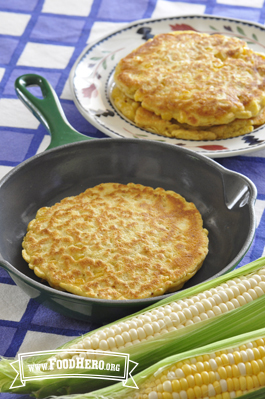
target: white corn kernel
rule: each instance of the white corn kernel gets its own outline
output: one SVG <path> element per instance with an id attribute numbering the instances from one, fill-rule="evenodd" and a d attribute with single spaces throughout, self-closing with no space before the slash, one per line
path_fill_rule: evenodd
<path id="1" fill-rule="evenodd" d="M 251 285 L 249 281 L 247 281 L 249 280 L 244 278 L 242 281 L 242 283 L 246 288 L 247 290 L 251 288 Z"/>
<path id="2" fill-rule="evenodd" d="M 195 323 L 197 323 L 203 320 L 198 316 L 194 316 L 196 317 L 193 317 L 192 321 Z"/>
<path id="3" fill-rule="evenodd" d="M 212 309 L 212 305 L 209 300 L 205 299 L 204 298 L 201 302 L 206 311 L 207 311 Z"/>
<path id="4" fill-rule="evenodd" d="M 224 303 L 228 301 L 229 299 L 228 295 L 226 294 L 225 289 L 224 291 L 220 291 L 219 294 L 219 295 Z"/>
<path id="5" fill-rule="evenodd" d="M 238 369 L 241 375 L 244 376 L 246 375 L 246 367 L 244 363 L 238 363 Z"/>
<path id="6" fill-rule="evenodd" d="M 157 392 L 153 391 L 149 393 L 148 399 L 158 399 L 158 395 Z"/>
<path id="7" fill-rule="evenodd" d="M 115 340 L 117 346 L 119 349 L 119 347 L 124 345 L 124 341 L 121 335 L 117 334 L 119 335 L 116 335 Z"/>
<path id="8" fill-rule="evenodd" d="M 148 337 L 149 334 L 150 336 L 154 334 L 153 328 L 152 328 L 151 324 L 148 323 L 143 326 L 145 327 L 143 327 Z"/>
<path id="9" fill-rule="evenodd" d="M 235 285 L 236 286 L 232 286 L 230 287 L 232 291 L 234 294 L 235 298 L 240 295 L 240 291 L 238 287 Z"/>
<path id="10" fill-rule="evenodd" d="M 213 298 L 215 301 L 216 305 L 219 305 L 222 301 L 221 296 L 220 298 L 219 292 L 218 294 L 215 294 L 214 293 Z"/>
<path id="11" fill-rule="evenodd" d="M 213 359 L 209 359 L 209 363 L 213 371 L 217 370 L 218 368 L 218 366 L 215 360 Z"/>
<path id="12" fill-rule="evenodd" d="M 242 282 L 236 286 L 238 287 L 238 288 L 240 292 L 240 294 L 243 294 L 247 289 L 243 283 Z"/>
<path id="13" fill-rule="evenodd" d="M 109 348 L 111 349 L 111 348 L 115 347 L 116 343 L 115 344 L 115 339 L 113 337 L 109 337 L 107 340 Z"/>
<path id="14" fill-rule="evenodd" d="M 196 302 L 194 306 L 195 306 L 200 314 L 206 311 L 205 310 L 205 309 L 201 303 L 202 302 Z"/>
<path id="15" fill-rule="evenodd" d="M 160 330 L 160 325 L 156 322 L 152 322 L 152 324 L 151 324 L 153 329 L 155 333 L 158 333 Z"/>
<path id="16" fill-rule="evenodd" d="M 183 312 L 178 312 L 177 314 L 180 320 L 180 323 L 184 323 L 186 320 L 186 318 Z"/>
<path id="17" fill-rule="evenodd" d="M 138 339 L 138 337 L 137 330 L 133 328 L 133 329 L 130 330 L 129 333 L 131 337 L 131 338 L 133 341 L 137 339 Z"/>
<path id="18" fill-rule="evenodd" d="M 99 349 L 103 351 L 105 351 L 109 350 L 109 346 L 106 340 L 102 339 L 99 343 Z"/>
<path id="19" fill-rule="evenodd" d="M 228 309 L 228 311 L 230 311 L 234 309 L 235 309 L 235 308 L 234 304 L 230 301 L 229 300 L 226 304 L 226 305 Z"/>
<path id="20" fill-rule="evenodd" d="M 185 316 L 187 320 L 192 319 L 193 316 L 191 311 L 187 308 L 186 308 L 184 310 L 183 308 L 183 313 Z"/>
<path id="21" fill-rule="evenodd" d="M 246 301 L 243 295 L 239 295 L 237 298 L 238 301 L 241 306 L 245 305 L 246 303 Z"/>
<path id="22" fill-rule="evenodd" d="M 172 308 L 174 312 L 177 312 L 182 310 L 181 306 L 176 302 L 173 302 L 171 305 Z"/>
<path id="23" fill-rule="evenodd" d="M 190 310 L 193 316 L 198 316 L 199 314 L 199 312 L 196 306 L 192 305 L 190 306 Z"/>
<path id="24" fill-rule="evenodd" d="M 130 342 L 131 340 L 131 338 L 128 332 L 126 331 L 124 331 L 121 335 L 125 343 Z"/>
<path id="25" fill-rule="evenodd" d="M 256 292 L 253 288 L 252 288 L 248 290 L 248 294 L 251 296 L 252 300 L 255 300 L 258 296 Z"/>
<path id="26" fill-rule="evenodd" d="M 233 304 L 235 308 L 241 307 L 240 306 L 240 305 L 239 301 L 235 298 L 234 297 L 231 301 Z"/>
<path id="27" fill-rule="evenodd" d="M 165 316 L 164 319 L 165 324 L 167 328 L 172 326 L 173 324 L 173 323 L 170 317 L 169 316 Z"/>
<path id="28" fill-rule="evenodd" d="M 99 339 L 95 336 L 93 337 L 92 335 L 91 341 L 91 345 L 92 349 L 96 350 L 98 347 L 99 343 Z"/>
<path id="29" fill-rule="evenodd" d="M 229 301 L 233 298 L 234 298 L 234 293 L 232 289 L 230 288 L 226 288 L 226 290 L 225 291 L 228 297 Z"/>
<path id="30" fill-rule="evenodd" d="M 84 345 L 83 343 L 84 349 L 91 349 L 91 340 L 89 338 L 85 338 L 87 339 L 84 339 Z"/>
<path id="31" fill-rule="evenodd" d="M 215 312 L 214 314 L 213 310 L 210 310 L 206 312 L 206 313 L 209 319 L 210 318 L 211 318 L 215 316 Z"/>
<path id="32" fill-rule="evenodd" d="M 185 375 L 182 369 L 181 368 L 177 368 L 175 371 L 176 376 L 178 379 L 181 378 L 185 377 Z"/>
<path id="33" fill-rule="evenodd" d="M 200 316 L 201 320 L 205 320 L 208 319 L 208 315 L 204 312 L 200 314 Z"/>
<path id="34" fill-rule="evenodd" d="M 216 306 L 214 306 L 213 309 L 212 309 L 215 315 L 220 315 L 222 313 L 220 307 Z"/>
<path id="35" fill-rule="evenodd" d="M 164 391 L 168 392 L 172 392 L 172 386 L 170 381 L 168 380 L 163 383 L 163 387 Z"/>
<path id="36" fill-rule="evenodd" d="M 243 293 L 242 295 L 246 301 L 248 303 L 252 301 L 253 300 L 251 296 L 248 292 Z"/>
<path id="37" fill-rule="evenodd" d="M 137 330 L 137 333 L 140 340 L 144 340 L 142 339 L 146 338 L 146 334 L 143 328 L 141 327 L 140 326 Z"/>

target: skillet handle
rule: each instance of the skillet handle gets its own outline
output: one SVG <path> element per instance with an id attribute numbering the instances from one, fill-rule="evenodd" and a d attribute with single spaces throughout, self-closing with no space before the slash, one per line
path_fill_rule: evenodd
<path id="1" fill-rule="evenodd" d="M 50 149 L 61 145 L 79 141 L 88 140 L 93 139 L 90 137 L 82 134 L 74 129 L 67 120 L 59 100 L 56 93 L 48 81 L 42 76 L 34 74 L 26 74 L 17 78 L 15 82 L 15 89 L 19 98 L 24 104 L 43 125 L 48 130 L 51 135 L 51 142 L 47 149 Z M 27 88 L 29 86 L 38 86 L 41 90 L 43 98 L 40 99 L 34 96 Z"/>

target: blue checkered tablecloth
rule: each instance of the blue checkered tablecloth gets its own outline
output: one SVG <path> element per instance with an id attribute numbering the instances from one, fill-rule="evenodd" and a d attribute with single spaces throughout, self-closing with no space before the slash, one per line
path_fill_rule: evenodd
<path id="1" fill-rule="evenodd" d="M 145 18 L 198 14 L 206 14 L 236 18 L 257 22 L 265 24 L 265 4 L 263 0 L 132 0 L 0 0 L 0 178 L 21 162 L 45 149 L 49 142 L 49 136 L 44 128 L 25 107 L 17 97 L 14 90 L 14 82 L 17 77 L 25 73 L 37 73 L 48 79 L 55 89 L 60 98 L 65 113 L 70 123 L 79 131 L 97 138 L 106 136 L 87 122 L 78 111 L 73 101 L 68 79 L 70 71 L 77 58 L 85 47 L 102 36 L 130 22 Z M 24 294 L 4 270 L 0 268 L 0 355 L 7 357 L 14 357 L 19 353 L 56 348 L 70 339 L 97 327 L 90 323 L 69 319 L 46 308 Z M 247 263 L 264 255 L 265 241 L 265 149 L 245 155 L 217 159 L 223 166 L 248 176 L 256 185 L 258 192 L 256 204 L 257 230 L 253 244 L 239 266 Z M 0 394 L 1 399 L 28 398 L 28 395 Z"/>

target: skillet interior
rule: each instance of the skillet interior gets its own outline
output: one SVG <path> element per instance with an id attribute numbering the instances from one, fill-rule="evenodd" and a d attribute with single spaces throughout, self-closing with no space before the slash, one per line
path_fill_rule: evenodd
<path id="1" fill-rule="evenodd" d="M 6 268 L 18 286 L 45 305 L 61 313 L 75 318 L 92 320 L 96 322 L 109 322 L 141 309 L 162 298 L 158 297 L 149 299 L 128 301 L 112 301 L 84 298 L 52 289 L 47 284 L 40 281 L 22 258 L 21 253 L 21 243 L 29 222 L 34 218 L 37 210 L 43 206 L 49 206 L 67 196 L 78 194 L 87 188 L 105 182 L 114 182 L 125 183 L 131 182 L 174 190 L 196 205 L 203 217 L 204 225 L 209 230 L 209 253 L 202 268 L 198 272 L 184 287 L 185 288 L 215 277 L 228 271 L 238 263 L 249 248 L 255 232 L 254 209 L 254 202 L 256 195 L 256 188 L 250 180 L 239 174 L 229 171 L 210 159 L 185 149 L 166 144 L 135 139 L 102 139 L 86 141 L 63 146 L 36 156 L 16 167 L 0 182 L 0 224 L 2 233 L 0 237 L 0 264 Z"/>

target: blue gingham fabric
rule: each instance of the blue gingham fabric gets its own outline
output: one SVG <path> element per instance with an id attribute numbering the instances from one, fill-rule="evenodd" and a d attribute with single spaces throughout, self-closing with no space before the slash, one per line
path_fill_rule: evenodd
<path id="1" fill-rule="evenodd" d="M 102 36 L 130 22 L 145 18 L 174 16 L 196 14 L 207 14 L 247 20 L 265 24 L 265 5 L 263 0 L 185 0 L 179 1 L 167 0 L 13 0 L 0 0 L 0 178 L 18 164 L 46 148 L 49 142 L 49 137 L 44 127 L 38 122 L 17 97 L 14 90 L 14 82 L 17 77 L 25 73 L 37 73 L 47 78 L 57 92 L 68 120 L 78 131 L 97 138 L 106 136 L 87 122 L 78 111 L 73 102 L 68 79 L 70 71 L 75 61 L 85 47 Z M 54 349 L 71 339 L 97 327 L 90 323 L 69 319 L 46 308 L 24 294 L 15 284 L 6 272 L 0 268 L 0 355 L 7 357 L 14 357 L 19 353 L 50 349 Z M 217 159 L 223 166 L 248 176 L 256 185 L 258 192 L 256 204 L 257 230 L 253 244 L 239 266 L 243 265 L 264 255 L 265 241 L 265 149 L 246 155 Z M 0 394 L 1 399 L 28 398 L 28 395 Z"/>

